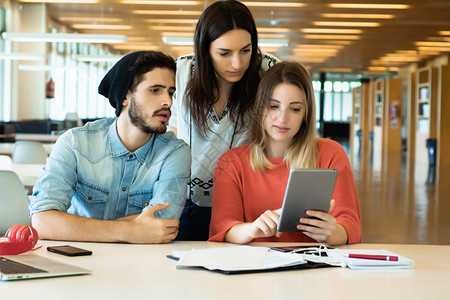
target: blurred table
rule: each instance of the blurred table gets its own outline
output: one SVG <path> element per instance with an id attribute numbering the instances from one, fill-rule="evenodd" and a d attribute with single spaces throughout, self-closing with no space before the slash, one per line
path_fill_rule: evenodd
<path id="1" fill-rule="evenodd" d="M 13 153 L 15 144 L 13 143 L 0 143 L 0 155 L 7 155 L 11 157 Z M 44 147 L 48 154 L 50 154 L 53 148 L 54 144 L 55 143 L 42 143 Z"/>
<path id="2" fill-rule="evenodd" d="M 54 143 L 60 137 L 59 133 L 58 135 L 46 134 L 40 134 L 22 133 L 20 134 L 16 133 L 15 136 L 15 140 L 18 141 L 33 141 L 47 143 Z"/>

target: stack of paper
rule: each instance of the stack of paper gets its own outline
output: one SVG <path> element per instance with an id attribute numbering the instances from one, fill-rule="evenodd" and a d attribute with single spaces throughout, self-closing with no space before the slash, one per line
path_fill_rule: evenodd
<path id="1" fill-rule="evenodd" d="M 342 262 L 342 266 L 346 266 L 352 269 L 409 269 L 414 267 L 414 261 L 408 258 L 386 250 L 363 250 L 341 249 L 328 249 L 327 254 L 331 259 Z M 372 256 L 378 257 L 378 259 L 372 258 L 368 259 L 358 258 L 351 258 L 348 256 L 352 254 L 357 254 L 369 257 Z M 393 261 L 386 259 L 379 259 L 380 256 L 390 257 L 398 260 Z"/>
<path id="2" fill-rule="evenodd" d="M 308 263 L 300 256 L 290 253 L 284 253 L 273 251 L 266 247 L 238 246 L 224 247 L 192 250 L 190 251 L 176 251 L 172 252 L 172 257 L 180 258 L 176 268 L 191 267 L 203 267 L 210 270 L 216 270 L 228 272 L 233 271 L 252 271 L 265 270 L 293 266 L 299 265 Z"/>

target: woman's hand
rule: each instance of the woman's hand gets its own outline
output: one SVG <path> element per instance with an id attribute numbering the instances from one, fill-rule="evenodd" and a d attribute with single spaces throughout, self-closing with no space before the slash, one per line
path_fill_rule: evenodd
<path id="1" fill-rule="evenodd" d="M 341 244 L 345 244 L 348 238 L 345 230 L 343 226 L 336 223 L 336 219 L 331 215 L 329 214 L 333 209 L 335 205 L 335 201 L 333 198 L 330 202 L 329 212 L 327 213 L 320 211 L 308 210 L 306 213 L 308 216 L 317 218 L 318 219 L 308 218 L 300 218 L 300 225 L 297 225 L 297 229 L 304 231 L 304 234 L 314 239 L 319 242 L 326 242 L 331 245 Z"/>
<path id="2" fill-rule="evenodd" d="M 280 213 L 281 208 L 277 210 L 267 210 L 262 214 L 253 222 L 249 224 L 248 229 L 248 235 L 253 238 L 270 237 L 276 235 L 278 237 L 282 234 L 277 231 L 277 226 L 279 221 Z"/>

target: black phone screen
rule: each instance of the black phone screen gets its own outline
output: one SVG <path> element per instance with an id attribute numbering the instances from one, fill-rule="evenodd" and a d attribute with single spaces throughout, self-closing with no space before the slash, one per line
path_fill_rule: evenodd
<path id="1" fill-rule="evenodd" d="M 78 256 L 91 255 L 92 251 L 79 248 L 67 245 L 62 245 L 64 246 L 53 246 L 47 247 L 48 251 L 68 256 Z"/>

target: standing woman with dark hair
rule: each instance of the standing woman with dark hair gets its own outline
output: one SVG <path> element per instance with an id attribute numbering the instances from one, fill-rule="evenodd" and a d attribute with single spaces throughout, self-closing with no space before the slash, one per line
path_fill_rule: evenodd
<path id="1" fill-rule="evenodd" d="M 219 157 L 226 151 L 232 148 L 249 142 L 248 127 L 250 116 L 260 79 L 263 72 L 276 63 L 276 58 L 259 52 L 256 26 L 253 17 L 246 6 L 235 0 L 213 2 L 202 14 L 197 24 L 194 37 L 194 54 L 177 58 L 176 91 L 169 128 L 190 145 L 192 155 L 191 178 L 188 189 L 188 199 L 180 221 L 180 231 L 177 239 L 186 240 L 207 240 L 211 211 L 213 179 L 214 167 Z"/>

